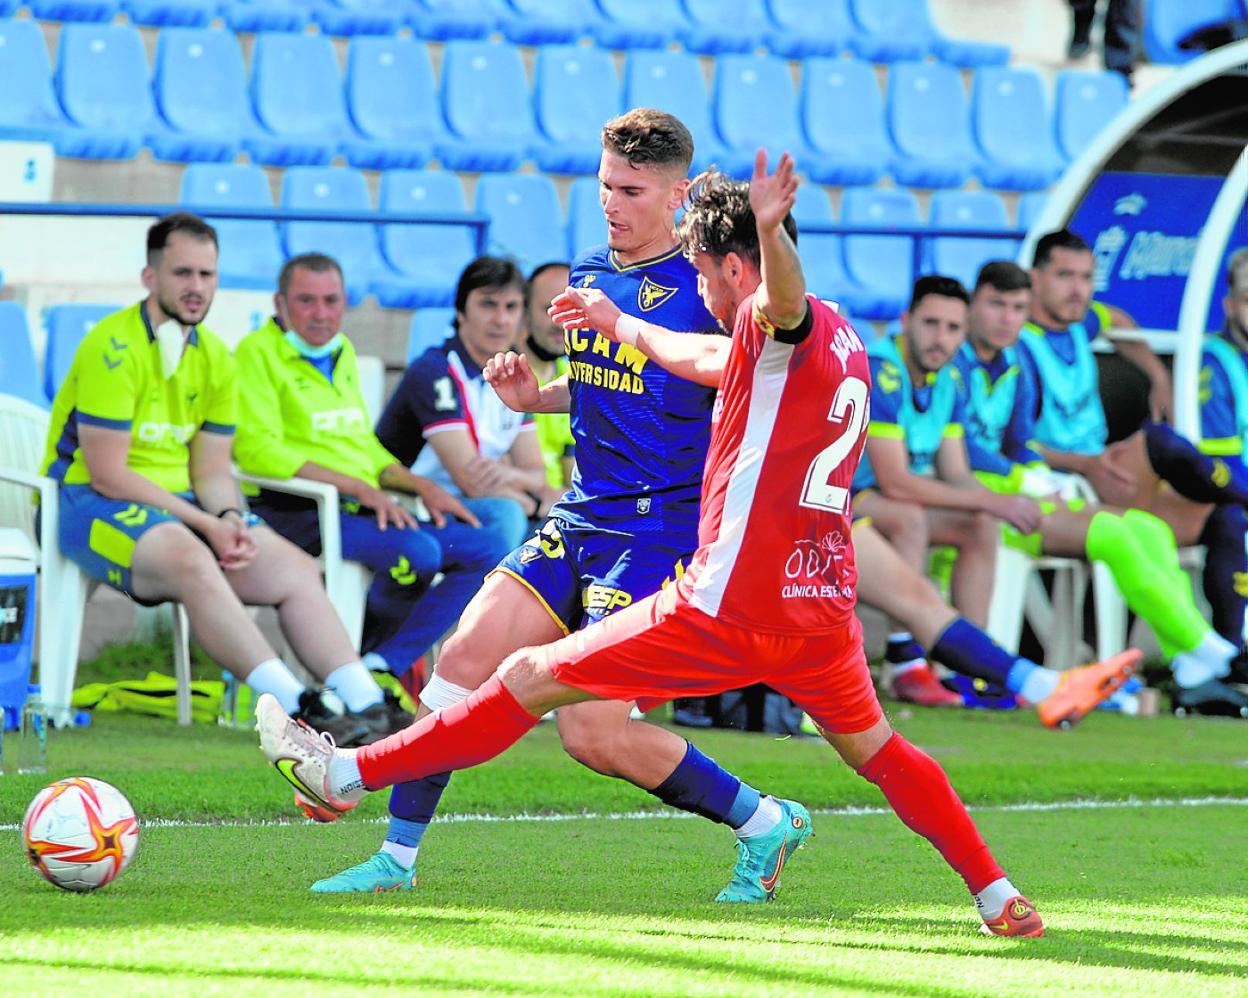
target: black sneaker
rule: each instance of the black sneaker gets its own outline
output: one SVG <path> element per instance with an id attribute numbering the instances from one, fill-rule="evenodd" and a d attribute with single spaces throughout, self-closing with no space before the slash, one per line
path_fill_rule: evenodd
<path id="1" fill-rule="evenodd" d="M 320 691 L 309 689 L 300 694 L 298 711 L 292 715 L 293 719 L 303 722 L 318 732 L 328 732 L 333 738 L 336 745 L 342 747 L 353 747 L 364 744 L 363 739 L 367 738 L 370 729 L 359 715 L 348 713 L 338 714 L 329 709 L 322 698 Z"/>
<path id="2" fill-rule="evenodd" d="M 1179 715 L 1194 714 L 1248 718 L 1248 696 L 1215 678 L 1193 687 L 1175 687 L 1173 695 L 1173 712 Z"/>
<path id="3" fill-rule="evenodd" d="M 367 745 L 400 731 L 409 726 L 415 721 L 415 717 L 402 708 L 398 699 L 392 691 L 383 689 L 383 700 L 379 703 L 358 712 L 348 714 L 347 716 L 356 719 L 366 727 L 367 733 L 356 745 Z"/>

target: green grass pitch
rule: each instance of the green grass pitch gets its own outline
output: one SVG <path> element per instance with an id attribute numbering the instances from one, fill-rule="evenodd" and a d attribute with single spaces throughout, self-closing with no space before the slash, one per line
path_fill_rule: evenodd
<path id="1" fill-rule="evenodd" d="M 718 732 L 694 734 L 701 748 L 765 790 L 801 799 L 815 810 L 815 837 L 786 870 L 776 902 L 751 908 L 717 906 L 710 900 L 727 877 L 735 855 L 728 831 L 697 819 L 665 820 L 653 797 L 590 773 L 566 759 L 549 724 L 493 763 L 454 778 L 443 804 L 447 816 L 425 838 L 419 887 L 412 893 L 349 897 L 311 896 L 307 884 L 372 852 L 383 834 L 384 794 L 332 827 L 293 821 L 287 793 L 246 732 L 104 715 L 88 730 L 53 734 L 47 777 L 0 776 L 0 993 L 7 995 L 118 994 L 132 995 L 547 994 L 570 995 L 987 995 L 1088 994 L 1241 995 L 1248 991 L 1248 805 L 1248 726 L 1234 722 L 1094 716 L 1073 733 L 1044 732 L 1031 716 L 903 710 L 894 719 L 900 730 L 943 762 L 1008 873 L 1041 909 L 1049 930 L 1043 940 L 984 939 L 961 883 L 932 850 L 886 812 L 877 790 L 845 769 L 820 742 Z M 122 788 L 146 822 L 137 859 L 120 881 L 81 897 L 55 890 L 26 865 L 15 824 L 42 783 L 73 774 L 99 776 Z"/>

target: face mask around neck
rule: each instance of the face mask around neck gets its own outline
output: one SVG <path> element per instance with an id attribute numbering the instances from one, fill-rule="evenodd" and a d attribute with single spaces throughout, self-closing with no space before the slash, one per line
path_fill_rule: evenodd
<path id="1" fill-rule="evenodd" d="M 331 339 L 321 346 L 315 346 L 308 343 L 293 330 L 287 330 L 285 334 L 286 341 L 304 357 L 310 359 L 320 359 L 332 355 L 340 348 L 342 341 L 342 333 L 336 333 Z"/>

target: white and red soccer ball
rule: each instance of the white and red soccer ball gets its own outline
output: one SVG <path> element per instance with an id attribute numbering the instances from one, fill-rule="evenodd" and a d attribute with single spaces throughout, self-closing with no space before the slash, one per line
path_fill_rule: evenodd
<path id="1" fill-rule="evenodd" d="M 131 861 L 137 849 L 139 833 L 135 812 L 123 794 L 107 782 L 87 777 L 73 777 L 58 781 L 42 789 L 27 808 L 22 825 L 24 846 L 30 862 L 46 879 L 58 887 L 75 892 L 89 892 L 117 878 Z"/>

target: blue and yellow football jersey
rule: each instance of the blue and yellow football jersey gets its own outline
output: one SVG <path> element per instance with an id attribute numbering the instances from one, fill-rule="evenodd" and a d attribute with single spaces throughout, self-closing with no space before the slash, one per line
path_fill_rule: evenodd
<path id="1" fill-rule="evenodd" d="M 576 468 L 571 488 L 551 513 L 573 527 L 636 534 L 696 534 L 703 468 L 710 437 L 714 390 L 673 376 L 631 346 L 615 343 L 591 328 L 566 333 L 572 429 L 576 452 Z M 604 246 L 589 251 L 572 264 L 570 284 L 600 289 L 625 312 L 672 330 L 700 333 L 720 332 L 697 293 L 697 273 L 676 247 L 662 256 L 625 266 Z"/>

